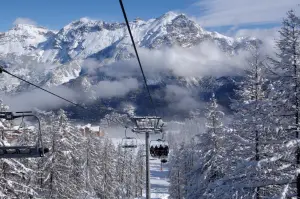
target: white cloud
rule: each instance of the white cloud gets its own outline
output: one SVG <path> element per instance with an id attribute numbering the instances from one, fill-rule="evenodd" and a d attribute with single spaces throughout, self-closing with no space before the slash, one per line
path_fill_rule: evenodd
<path id="1" fill-rule="evenodd" d="M 34 20 L 31 20 L 33 19 L 18 17 L 20 18 L 16 18 L 16 19 L 13 23 L 14 25 L 21 24 L 38 25 L 37 24 Z"/>
<path id="2" fill-rule="evenodd" d="M 193 109 L 198 108 L 200 107 L 200 103 L 195 99 L 192 97 L 192 93 L 188 90 L 185 88 L 180 87 L 176 85 L 167 85 L 165 91 L 166 89 L 166 95 L 165 99 L 171 103 L 169 106 L 169 107 L 174 109 L 177 110 L 189 110 Z"/>
<path id="3" fill-rule="evenodd" d="M 10 95 L 4 94 L 0 95 L 0 99 L 2 99 L 4 104 L 8 105 L 12 111 L 19 111 L 32 110 L 33 108 L 46 109 L 51 109 L 66 106 L 74 106 L 67 102 L 41 90 L 37 89 L 28 92 L 24 92 L 14 95 Z M 97 85 L 93 86 L 92 90 L 95 97 L 103 98 L 118 97 L 125 95 L 129 92 L 138 88 L 138 83 L 136 79 L 125 79 L 118 81 L 100 81 Z M 58 95 L 76 103 L 91 102 L 90 95 L 92 93 L 83 93 L 83 91 L 73 90 L 64 86 L 56 86 L 58 87 L 46 88 L 50 91 Z"/>
<path id="4" fill-rule="evenodd" d="M 299 0 L 201 0 L 195 5 L 199 6 L 202 16 L 198 18 L 201 25 L 207 27 L 228 26 L 232 26 L 250 24 L 280 23 L 288 10 L 295 8 L 296 12 L 300 13 L 300 9 L 296 7 L 299 3 Z"/>
<path id="5" fill-rule="evenodd" d="M 41 90 L 36 89 L 34 90 L 29 92 L 25 92 L 15 95 L 11 96 L 5 95 L 0 96 L 4 103 L 8 105 L 12 111 L 23 111 L 30 110 L 34 108 L 46 109 L 50 109 L 66 105 L 70 105 L 68 103 L 61 99 L 60 99 Z M 68 88 L 61 86 L 57 87 L 54 87 L 50 89 L 49 90 L 54 93 L 68 99 L 72 99 L 72 101 L 76 101 L 74 100 L 79 97 L 78 93 Z"/>
<path id="6" fill-rule="evenodd" d="M 90 74 L 95 74 L 96 70 L 100 67 L 103 66 L 98 62 L 96 61 L 98 60 L 91 58 L 89 58 L 85 60 L 84 61 L 82 64 L 82 70 L 86 71 L 85 72 L 85 73 Z"/>
<path id="7" fill-rule="evenodd" d="M 137 89 L 138 89 L 138 82 L 137 80 L 132 78 L 127 78 L 129 79 L 123 79 L 119 81 L 101 81 L 96 85 L 93 87 L 93 91 L 95 92 L 97 97 L 103 98 L 118 97 L 125 95 L 131 91 Z"/>
<path id="8" fill-rule="evenodd" d="M 204 42 L 199 45 L 191 48 L 175 47 L 157 50 L 139 49 L 139 51 L 146 76 L 159 78 L 159 74 L 170 74 L 171 71 L 175 76 L 188 77 L 201 77 L 209 75 L 218 76 L 236 74 L 237 69 L 243 67 L 243 59 L 246 54 L 241 52 L 239 56 L 230 56 L 222 51 L 217 44 L 210 42 Z M 117 77 L 130 77 L 133 75 L 140 75 L 140 71 L 135 58 L 128 61 L 118 62 L 99 69 L 108 76 Z"/>
<path id="9" fill-rule="evenodd" d="M 260 28 L 252 29 L 240 29 L 235 33 L 235 37 L 242 37 L 249 36 L 265 40 L 267 38 L 278 38 L 279 34 L 279 27 L 275 27 L 277 28 L 263 29 L 258 29 Z"/>
<path id="10" fill-rule="evenodd" d="M 274 27 L 276 28 L 264 29 L 258 29 L 260 28 L 254 29 L 241 29 L 236 32 L 234 36 L 235 37 L 254 37 L 262 40 L 263 42 L 262 49 L 261 47 L 261 52 L 267 55 L 274 55 L 274 54 L 276 51 L 276 39 L 278 39 L 280 35 L 278 31 L 279 31 L 280 28 L 278 27 Z"/>

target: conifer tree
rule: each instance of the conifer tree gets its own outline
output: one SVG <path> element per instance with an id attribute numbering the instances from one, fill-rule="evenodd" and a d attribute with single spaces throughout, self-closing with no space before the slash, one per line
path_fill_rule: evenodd
<path id="1" fill-rule="evenodd" d="M 274 76 L 272 80 L 272 102 L 273 110 L 271 116 L 274 120 L 277 128 L 276 139 L 281 141 L 282 144 L 277 146 L 276 152 L 285 159 L 280 163 L 286 165 L 286 162 L 291 162 L 290 167 L 285 167 L 284 171 L 282 171 L 281 180 L 287 179 L 288 178 L 296 182 L 296 186 L 290 185 L 290 191 L 294 191 L 292 187 L 296 187 L 297 197 L 300 198 L 300 175 L 296 168 L 300 166 L 300 150 L 296 140 L 299 140 L 300 122 L 300 74 L 300 19 L 293 10 L 289 10 L 286 17 L 282 22 L 282 26 L 279 32 L 281 37 L 277 41 L 277 49 L 276 58 L 270 59 Z M 287 145 L 283 143 L 290 143 Z"/>

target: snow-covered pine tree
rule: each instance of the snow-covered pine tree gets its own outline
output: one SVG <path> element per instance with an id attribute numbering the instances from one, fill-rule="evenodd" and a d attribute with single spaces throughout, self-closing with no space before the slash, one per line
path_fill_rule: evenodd
<path id="1" fill-rule="evenodd" d="M 22 119 L 22 121 L 18 129 L 19 134 L 15 142 L 17 145 L 22 146 L 29 146 L 27 145 L 33 146 L 36 144 L 39 132 L 39 127 L 36 120 L 35 122 L 34 120 L 34 127 L 32 123 L 29 127 L 29 123 L 26 121 Z M 27 168 L 28 168 L 28 172 L 25 174 L 24 172 L 24 175 L 22 183 L 23 183 L 35 190 L 35 194 L 36 196 L 39 192 L 39 186 L 37 186 L 36 181 L 36 176 L 38 175 L 39 171 L 37 168 L 38 162 L 38 158 L 24 158 L 17 160 L 21 163 Z"/>
<path id="2" fill-rule="evenodd" d="M 81 172 L 80 174 L 80 170 L 78 174 L 82 176 L 83 179 L 84 191 L 83 195 L 90 196 L 92 196 L 91 197 L 95 195 L 94 187 L 93 183 L 97 183 L 93 181 L 92 173 L 95 173 L 95 171 L 98 171 L 99 167 L 97 166 L 98 160 L 97 161 L 98 147 L 99 137 L 96 137 L 91 134 L 91 130 L 89 128 L 85 128 L 82 133 L 83 141 L 81 144 L 83 145 L 82 155 L 81 159 L 82 163 L 82 168 Z"/>
<path id="3" fill-rule="evenodd" d="M 238 94 L 238 100 L 233 102 L 232 108 L 235 112 L 232 124 L 233 132 L 228 135 L 231 141 L 235 141 L 235 148 L 231 148 L 227 149 L 231 157 L 232 163 L 233 164 L 241 163 L 244 167 L 240 165 L 240 171 L 236 168 L 231 168 L 227 171 L 230 176 L 230 169 L 234 170 L 236 176 L 231 178 L 239 178 L 238 183 L 251 183 L 261 180 L 260 175 L 260 171 L 259 163 L 265 151 L 265 145 L 259 146 L 266 141 L 265 130 L 268 124 L 268 114 L 266 110 L 267 102 L 264 86 L 266 86 L 266 70 L 263 62 L 264 58 L 260 49 L 260 42 L 256 41 L 254 47 L 249 50 L 250 55 L 247 59 L 247 66 L 245 70 L 246 75 L 243 81 L 239 82 L 237 94 Z M 247 194 L 254 195 L 256 198 L 260 198 L 260 187 L 255 187 L 244 192 Z M 240 176 L 237 171 L 241 172 L 246 171 L 250 175 L 243 177 Z M 245 160 L 247 162 L 240 163 Z"/>
<path id="4" fill-rule="evenodd" d="M 180 178 L 182 190 L 183 198 L 190 198 L 193 194 L 194 190 L 193 189 L 195 184 L 193 179 L 194 175 L 193 171 L 195 166 L 196 166 L 196 153 L 194 139 L 193 137 L 189 142 L 180 144 L 179 153 L 177 154 L 179 157 L 178 168 L 180 168 Z"/>
<path id="5" fill-rule="evenodd" d="M 249 61 L 252 70 L 247 71 L 248 75 L 245 80 L 241 85 L 240 100 L 233 105 L 236 111 L 230 135 L 230 143 L 236 142 L 234 147 L 226 149 L 231 162 L 225 177 L 217 182 L 217 186 L 213 188 L 216 191 L 211 195 L 215 198 L 261 198 L 279 196 L 284 197 L 292 194 L 293 190 L 291 183 L 296 175 L 293 162 L 297 145 L 291 143 L 286 148 L 284 142 L 297 137 L 297 117 L 299 110 L 297 105 L 298 101 L 297 96 L 299 93 L 297 85 L 299 81 L 298 71 L 299 69 L 299 18 L 296 17 L 293 11 L 288 11 L 288 17 L 283 21 L 283 26 L 280 32 L 281 38 L 277 44 L 279 51 L 277 54 L 278 59 L 271 59 L 275 76 L 270 82 L 269 89 L 264 90 L 265 82 L 263 75 L 264 67 L 261 63 L 261 58 L 256 47 Z M 265 99 L 267 94 L 270 99 Z"/>
<path id="6" fill-rule="evenodd" d="M 120 184 L 119 188 L 116 191 L 118 196 L 122 197 L 123 195 L 124 197 L 124 193 L 125 187 L 124 189 L 125 181 L 126 163 L 126 158 L 127 158 L 126 154 L 126 150 L 124 150 L 123 151 L 122 146 L 120 142 L 117 147 L 116 154 L 116 166 L 117 164 L 116 171 L 116 178 L 117 180 Z"/>
<path id="7" fill-rule="evenodd" d="M 81 190 L 83 186 L 77 184 L 73 174 L 74 166 L 72 157 L 78 156 L 76 146 L 78 146 L 77 142 L 77 138 L 78 134 L 76 135 L 77 132 L 68 121 L 68 119 L 64 111 L 60 110 L 58 113 L 57 119 L 52 122 L 53 127 L 51 130 L 52 134 L 50 150 L 51 152 L 48 156 L 47 160 L 43 161 L 43 165 L 41 166 L 43 178 L 43 182 L 42 182 L 44 189 L 46 189 L 45 197 L 50 198 L 76 198 Z"/>
<path id="8" fill-rule="evenodd" d="M 36 172 L 35 173 L 33 177 L 35 179 L 34 183 L 34 187 L 41 196 L 45 196 L 47 193 L 47 186 L 43 186 L 46 184 L 44 184 L 45 178 L 49 177 L 49 174 L 47 168 L 48 168 L 46 165 L 50 166 L 52 160 L 48 157 L 52 154 L 51 148 L 53 144 L 53 139 L 52 141 L 54 129 L 53 125 L 56 119 L 56 115 L 52 112 L 45 112 L 37 111 L 36 113 L 40 120 L 41 124 L 41 129 L 43 136 L 43 142 L 44 146 L 50 148 L 50 153 L 46 154 L 46 158 L 40 158 L 37 160 L 37 164 L 33 167 Z"/>
<path id="9" fill-rule="evenodd" d="M 189 185 L 188 198 L 200 198 L 211 197 L 206 195 L 207 189 L 210 184 L 221 178 L 225 175 L 226 162 L 226 155 L 225 148 L 226 144 L 223 124 L 222 121 L 224 114 L 223 112 L 219 110 L 217 102 L 213 93 L 210 103 L 206 117 L 206 130 L 202 133 L 196 134 L 197 140 L 196 146 L 195 148 L 198 154 L 199 158 L 197 163 L 192 171 L 189 175 Z"/>
<path id="10" fill-rule="evenodd" d="M 144 154 L 145 156 L 144 147 L 139 147 L 135 156 L 134 163 L 134 184 L 134 197 L 142 197 L 143 189 L 145 185 L 145 177 L 146 179 L 145 172 L 145 161 Z"/>
<path id="11" fill-rule="evenodd" d="M 183 172 L 184 178 L 184 186 L 185 186 L 184 190 L 184 194 L 185 198 L 193 197 L 196 191 L 195 188 L 197 189 L 198 187 L 198 181 L 194 178 L 198 175 L 195 176 L 195 169 L 197 169 L 199 164 L 199 160 L 201 156 L 201 146 L 197 145 L 197 141 L 196 143 L 197 137 L 192 137 L 189 142 L 185 143 L 184 148 L 180 153 L 182 161 L 181 162 L 181 166 L 183 169 L 182 174 Z"/>
<path id="12" fill-rule="evenodd" d="M 100 193 L 99 193 L 102 186 L 100 175 L 102 175 L 102 165 L 101 152 L 103 149 L 103 138 L 94 135 L 93 136 L 89 130 L 87 133 L 86 129 L 83 136 L 85 137 L 85 142 L 82 144 L 85 146 L 83 158 L 83 164 L 82 169 L 83 167 L 82 173 L 84 178 L 83 183 L 84 181 L 83 185 L 85 190 L 85 195 L 87 195 L 93 197 L 99 197 Z"/>
<path id="13" fill-rule="evenodd" d="M 277 41 L 277 49 L 276 58 L 270 59 L 272 67 L 274 78 L 272 82 L 272 104 L 274 109 L 270 115 L 276 123 L 278 131 L 272 136 L 276 136 L 276 140 L 281 141 L 282 144 L 277 146 L 276 151 L 280 157 L 281 164 L 286 168 L 281 171 L 280 180 L 283 182 L 290 182 L 292 181 L 297 182 L 289 185 L 288 192 L 285 188 L 285 193 L 290 193 L 296 190 L 298 198 L 300 198 L 300 173 L 297 171 L 300 165 L 300 148 L 299 144 L 300 118 L 300 19 L 293 10 L 289 10 L 286 17 L 283 21 L 282 26 L 279 32 L 281 37 Z"/>
<path id="14" fill-rule="evenodd" d="M 79 130 L 78 128 L 74 127 L 73 126 L 73 125 L 69 123 L 70 126 L 68 127 L 70 132 L 66 138 L 67 138 L 70 144 L 69 147 L 70 153 L 66 155 L 69 156 L 70 160 L 69 159 L 71 168 L 69 172 L 69 181 L 72 186 L 71 189 L 74 189 L 73 193 L 76 198 L 82 198 L 82 193 L 85 193 L 86 189 L 85 185 L 84 164 L 84 160 L 86 159 L 86 155 L 87 155 L 85 150 L 86 148 L 85 138 Z"/>
<path id="15" fill-rule="evenodd" d="M 183 160 L 180 152 L 183 148 L 183 144 L 182 142 L 181 147 L 177 146 L 175 146 L 173 147 L 171 152 L 169 155 L 169 176 L 170 184 L 169 188 L 170 198 L 173 199 L 183 199 L 184 197 L 185 188 L 183 184 L 184 180 L 184 176 L 182 168 L 180 167 Z"/>
<path id="16" fill-rule="evenodd" d="M 33 198 L 36 194 L 34 190 L 29 186 L 30 180 L 30 175 L 33 171 L 28 168 L 22 164 L 20 160 L 12 159 L 0 159 L 0 197 L 3 198 Z M 3 145 L 7 146 L 11 144 L 9 140 L 6 139 L 5 129 L 11 129 L 12 125 L 12 121 L 6 121 L 5 119 L 1 119 L 0 122 L 1 130 L 0 145 Z M 0 111 L 8 111 L 9 107 L 3 104 L 2 100 L 0 100 Z"/>
<path id="17" fill-rule="evenodd" d="M 123 149 L 126 150 L 125 168 L 125 194 L 126 198 L 133 198 L 135 194 L 135 187 L 136 189 L 135 180 L 135 175 L 134 168 L 135 170 L 134 159 L 134 153 L 132 149 Z"/>
<path id="18" fill-rule="evenodd" d="M 170 151 L 169 171 L 170 185 L 169 190 L 170 198 L 197 198 L 200 194 L 197 193 L 200 184 L 198 173 L 199 175 L 199 169 L 202 146 L 199 141 L 197 137 L 205 131 L 205 121 L 201 118 L 193 118 L 185 121 L 181 128 L 179 133 L 168 133 L 167 139 L 169 143 Z"/>
<path id="19" fill-rule="evenodd" d="M 118 194 L 117 195 L 121 198 L 128 198 L 133 197 L 137 194 L 140 194 L 143 187 L 143 181 L 141 182 L 142 179 L 144 179 L 145 175 L 140 176 L 136 176 L 142 173 L 143 175 L 144 171 L 144 167 L 143 162 L 144 164 L 144 159 L 141 155 L 142 151 L 142 147 L 138 150 L 137 154 L 131 149 L 126 149 L 122 148 L 122 144 L 121 143 L 117 146 L 116 157 L 116 165 L 118 165 L 116 168 L 116 178 L 119 182 L 119 186 L 117 190 L 116 190 Z M 139 182 L 138 184 L 135 182 Z"/>
<path id="20" fill-rule="evenodd" d="M 115 156 L 116 152 L 115 151 L 115 147 L 110 139 L 106 138 L 105 139 L 101 139 L 98 145 L 102 147 L 98 150 L 98 163 L 97 167 L 99 168 L 98 173 L 91 173 L 94 177 L 94 182 L 97 181 L 97 187 L 96 185 L 94 189 L 95 191 L 97 196 L 104 199 L 117 198 L 116 194 L 119 184 L 116 178 L 116 164 L 115 160 L 116 160 Z"/>

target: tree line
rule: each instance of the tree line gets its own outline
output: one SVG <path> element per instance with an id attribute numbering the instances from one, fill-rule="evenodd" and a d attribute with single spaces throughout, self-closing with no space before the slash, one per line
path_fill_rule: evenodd
<path id="1" fill-rule="evenodd" d="M 199 118 L 190 119 L 185 124 L 180 135 L 169 135 L 169 139 L 176 140 L 176 136 L 189 135 L 189 139 L 171 146 L 172 150 L 170 164 L 170 198 L 179 199 L 197 199 L 214 198 L 227 199 L 237 198 L 241 199 L 284 198 L 300 197 L 300 175 L 299 171 L 300 161 L 300 141 L 299 137 L 300 127 L 300 19 L 292 9 L 287 14 L 279 31 L 280 37 L 276 41 L 276 56 L 263 56 L 261 45 L 257 40 L 249 50 L 249 55 L 245 61 L 246 68 L 244 72 L 245 76 L 242 81 L 236 83 L 238 88 L 236 91 L 237 99 L 232 101 L 231 107 L 233 111 L 233 116 L 225 116 L 231 118 L 230 122 L 224 124 L 224 114 L 220 109 L 213 95 L 207 109 L 206 119 L 204 121 Z"/>
<path id="2" fill-rule="evenodd" d="M 15 159 L 0 159 L 0 198 L 10 198 L 14 199 L 33 198 L 61 199 L 66 198 L 90 199 L 95 198 L 107 199 L 130 198 L 141 197 L 143 189 L 145 174 L 144 170 L 145 164 L 143 156 L 144 152 L 142 148 L 138 148 L 136 151 L 124 150 L 120 144 L 116 145 L 108 137 L 101 137 L 91 133 L 84 133 L 70 121 L 62 109 L 57 113 L 50 112 L 46 113 L 39 113 L 43 135 L 43 139 L 44 145 L 50 148 L 50 152 L 43 158 Z M 22 134 L 11 144 L 18 145 L 26 145 L 30 144 L 34 145 L 36 138 L 36 130 L 24 127 L 23 125 Z M 2 119 L 0 122 L 3 129 L 10 129 L 12 124 Z M 0 105 L 0 111 L 8 111 L 8 107 L 1 102 Z M 2 144 L 8 143 L 5 136 L 2 136 L 0 140 Z"/>

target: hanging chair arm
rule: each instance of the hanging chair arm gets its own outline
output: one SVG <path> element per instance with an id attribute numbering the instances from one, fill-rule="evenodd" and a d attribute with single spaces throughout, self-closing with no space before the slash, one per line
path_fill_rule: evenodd
<path id="1" fill-rule="evenodd" d="M 30 111 L 25 111 L 23 112 L 14 112 L 17 114 L 22 114 L 20 115 L 14 115 L 14 113 L 12 112 L 0 112 L 0 118 L 8 120 L 13 120 L 18 118 L 31 117 L 35 117 L 38 122 L 38 135 L 37 144 L 36 142 L 37 146 L 38 146 L 42 147 L 43 150 L 42 137 L 41 126 L 40 120 L 36 115 L 32 114 L 27 114 L 29 113 L 33 113 Z"/>
<path id="2" fill-rule="evenodd" d="M 23 114 L 26 113 L 32 113 L 28 111 L 26 112 L 15 112 L 19 114 L 22 113 L 22 115 L 14 115 L 13 112 L 0 112 L 0 118 L 8 120 L 12 120 L 23 117 L 36 116 L 32 114 Z"/>
<path id="3" fill-rule="evenodd" d="M 127 131 L 128 127 L 126 125 L 125 127 L 125 138 L 127 138 Z"/>
<path id="4" fill-rule="evenodd" d="M 41 123 L 39 118 L 35 115 L 30 115 L 35 118 L 36 118 L 36 119 L 38 122 L 38 135 L 37 144 L 40 144 L 40 148 L 41 146 L 43 150 L 44 148 L 43 147 L 42 138 Z"/>

